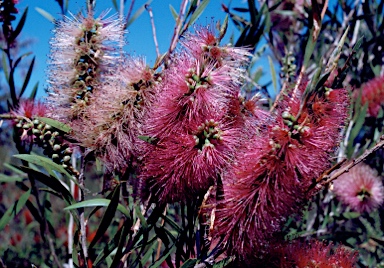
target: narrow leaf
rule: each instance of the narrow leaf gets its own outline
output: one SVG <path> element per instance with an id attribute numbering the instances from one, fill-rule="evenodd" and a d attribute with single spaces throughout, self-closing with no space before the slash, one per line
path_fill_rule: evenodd
<path id="1" fill-rule="evenodd" d="M 177 21 L 178 15 L 178 14 L 172 5 L 170 3 L 169 8 L 173 17 L 175 21 Z"/>
<path id="2" fill-rule="evenodd" d="M 138 218 L 140 219 L 142 227 L 145 229 L 148 228 L 148 224 L 147 224 L 146 220 L 141 212 L 139 204 L 135 206 L 135 211 Z"/>
<path id="3" fill-rule="evenodd" d="M 51 171 L 54 170 L 60 173 L 66 175 L 69 179 L 73 180 L 78 186 L 78 182 L 75 180 L 73 178 L 64 168 L 64 167 L 56 163 L 55 163 L 50 159 L 46 157 L 36 155 L 24 154 L 13 155 L 17 158 L 28 162 L 37 165 L 42 166 L 51 176 L 56 177 L 56 174 L 55 174 Z"/>
<path id="4" fill-rule="evenodd" d="M 12 34 L 11 39 L 11 40 L 15 40 L 18 36 L 22 30 L 24 26 L 26 19 L 26 17 L 28 12 L 28 8 L 27 6 L 23 13 L 18 24 Z"/>
<path id="5" fill-rule="evenodd" d="M 268 58 L 268 59 L 271 73 L 273 85 L 274 91 L 277 96 L 278 91 L 277 86 L 277 82 L 276 73 L 272 59 L 269 55 Z"/>
<path id="6" fill-rule="evenodd" d="M 37 117 L 37 119 L 55 128 L 64 132 L 65 133 L 69 133 L 71 130 L 71 128 L 67 125 L 63 123 L 50 118 L 42 117 Z"/>
<path id="7" fill-rule="evenodd" d="M 44 10 L 38 7 L 35 7 L 35 10 L 39 13 L 45 18 L 50 21 L 50 22 L 55 23 L 55 19 L 51 14 Z"/>
<path id="8" fill-rule="evenodd" d="M 109 204 L 104 214 L 96 233 L 89 246 L 90 250 L 96 243 L 104 234 L 110 225 L 114 218 L 119 202 L 121 185 L 120 184 L 115 187 L 113 194 Z"/>
<path id="9" fill-rule="evenodd" d="M 188 259 L 186 262 L 185 261 L 181 267 L 182 268 L 191 268 L 195 267 L 195 266 L 198 262 L 198 260 L 196 259 Z"/>
<path id="10" fill-rule="evenodd" d="M 64 210 L 68 210 L 80 208 L 89 207 L 97 207 L 95 206 L 105 207 L 109 206 L 111 202 L 112 201 L 108 199 L 98 198 L 97 199 L 93 199 L 80 202 L 77 203 L 72 205 L 65 208 L 64 209 Z M 123 205 L 119 204 L 117 206 L 117 210 L 118 210 L 122 213 L 128 218 L 130 218 L 130 216 L 129 212 Z"/>
<path id="11" fill-rule="evenodd" d="M 210 0 L 203 0 L 197 8 L 193 13 L 188 23 L 190 25 L 192 25 L 199 17 L 203 12 L 207 6 L 209 4 Z"/>
<path id="12" fill-rule="evenodd" d="M 2 66 L 5 77 L 8 82 L 9 79 L 9 72 L 7 62 L 7 56 L 5 52 L 4 52 L 2 56 Z"/>
<path id="13" fill-rule="evenodd" d="M 37 93 L 39 82 L 37 82 L 33 88 L 30 95 L 29 99 L 34 100 L 37 94 Z"/>
<path id="14" fill-rule="evenodd" d="M 0 230 L 3 230 L 4 228 L 12 219 L 14 217 L 19 213 L 26 203 L 31 193 L 31 190 L 29 190 L 22 195 L 21 196 L 18 201 L 4 213 L 0 220 Z"/>
<path id="15" fill-rule="evenodd" d="M 126 25 L 125 28 L 127 28 L 144 12 L 145 8 L 145 6 L 150 4 L 153 1 L 151 0 L 150 0 L 148 1 L 136 11 L 133 15 L 129 20 Z"/>
<path id="16" fill-rule="evenodd" d="M 35 57 L 34 56 L 29 67 L 27 73 L 25 77 L 24 82 L 19 95 L 19 98 L 21 98 L 26 89 L 30 79 L 34 65 L 35 61 Z"/>
<path id="17" fill-rule="evenodd" d="M 227 265 L 235 260 L 235 257 L 231 256 L 229 257 L 228 257 L 214 264 L 212 268 L 223 268 L 227 266 Z"/>
<path id="18" fill-rule="evenodd" d="M 23 181 L 23 178 L 22 178 L 18 176 L 9 176 L 4 174 L 0 174 L 0 182 L 7 182 L 5 183 L 14 182 L 19 182 Z"/>
<path id="19" fill-rule="evenodd" d="M 112 0 L 112 3 L 113 5 L 117 12 L 118 10 L 119 12 L 118 4 L 117 6 L 117 1 L 116 0 Z"/>

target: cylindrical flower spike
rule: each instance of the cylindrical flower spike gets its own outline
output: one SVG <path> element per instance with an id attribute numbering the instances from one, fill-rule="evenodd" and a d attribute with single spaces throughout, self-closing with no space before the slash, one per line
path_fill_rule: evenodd
<path id="1" fill-rule="evenodd" d="M 124 43 L 123 38 L 124 31 L 122 21 L 117 17 L 105 18 L 106 13 L 95 20 L 91 12 L 87 17 L 80 16 L 65 17 L 63 21 L 57 22 L 54 32 L 54 36 L 50 42 L 51 46 L 50 67 L 48 70 L 49 94 L 48 101 L 51 106 L 50 116 L 67 123 L 83 116 L 85 107 L 89 105 L 93 94 L 107 78 L 112 69 L 121 62 L 121 49 Z"/>

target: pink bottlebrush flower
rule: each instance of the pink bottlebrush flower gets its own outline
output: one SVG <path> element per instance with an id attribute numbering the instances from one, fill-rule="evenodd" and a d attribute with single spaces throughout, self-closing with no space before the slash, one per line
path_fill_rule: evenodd
<path id="1" fill-rule="evenodd" d="M 361 163 L 350 169 L 349 172 L 342 175 L 334 181 L 334 191 L 339 199 L 345 204 L 349 206 L 354 210 L 360 212 L 369 212 L 380 206 L 384 201 L 384 189 L 382 179 L 378 176 L 376 171 L 371 168 L 367 165 Z"/>
<path id="2" fill-rule="evenodd" d="M 107 82 L 103 84 L 98 91 L 94 93 L 94 98 L 85 112 L 85 116 L 87 120 L 79 121 L 78 124 L 72 123 L 75 130 L 73 134 L 74 138 L 80 142 L 83 146 L 95 152 L 103 161 L 109 171 L 116 169 L 125 170 L 130 162 L 132 157 L 137 157 L 140 153 L 138 136 L 143 135 L 142 125 L 144 116 L 147 112 L 153 100 L 154 88 L 157 84 L 157 78 L 153 73 L 146 65 L 143 58 L 132 58 L 126 60 L 125 64 L 118 67 L 115 79 Z"/>
<path id="3" fill-rule="evenodd" d="M 211 63 L 206 63 L 201 59 L 195 59 L 187 54 L 174 55 L 173 63 L 165 73 L 163 81 L 159 87 L 158 85 L 157 100 L 150 111 L 146 124 L 148 127 L 148 136 L 161 138 L 172 133 L 176 133 L 190 125 L 198 124 L 203 121 L 208 117 L 215 117 L 224 113 L 228 103 L 234 94 L 240 90 L 237 84 L 236 87 L 228 74 L 228 68 L 224 66 L 219 68 L 214 68 Z"/>
<path id="4" fill-rule="evenodd" d="M 294 241 L 294 242 L 279 248 L 275 250 L 275 259 L 271 260 L 276 264 L 269 267 L 289 268 L 293 267 L 302 268 L 315 268 L 319 267 L 324 268 L 352 268 L 356 267 L 358 252 L 350 250 L 342 246 L 335 247 L 332 243 L 327 244 L 314 239 L 307 243 L 298 241 Z"/>
<path id="5" fill-rule="evenodd" d="M 241 259 L 255 253 L 255 248 L 262 250 L 268 246 L 269 241 L 280 228 L 285 218 L 298 209 L 300 204 L 305 198 L 305 191 L 312 182 L 316 178 L 329 167 L 332 155 L 339 139 L 341 127 L 348 115 L 347 110 L 343 108 L 348 102 L 342 98 L 334 98 L 334 94 L 328 94 L 322 97 L 309 98 L 303 107 L 301 107 L 301 99 L 304 86 L 293 97 L 288 93 L 274 116 L 269 120 L 266 129 L 262 129 L 251 137 L 252 143 L 245 143 L 243 151 L 237 155 L 237 162 L 223 175 L 224 199 L 221 204 L 222 208 L 218 210 L 216 214 L 218 234 L 224 236 L 224 244 L 231 254 L 237 254 Z M 324 109 L 321 113 L 315 112 L 311 107 L 315 100 Z M 347 91 L 339 89 L 339 94 L 343 95 Z M 328 129 L 324 125 L 325 120 L 329 122 Z M 327 138 L 334 137 L 333 141 Z"/>
<path id="6" fill-rule="evenodd" d="M 31 99 L 24 99 L 26 100 L 21 100 L 17 109 L 11 111 L 12 115 L 18 116 L 25 117 L 29 119 L 32 119 L 37 116 L 39 117 L 43 117 L 46 115 L 47 109 L 46 105 L 43 103 L 39 101 L 29 100 Z"/>
<path id="7" fill-rule="evenodd" d="M 33 141 L 34 135 L 33 129 L 41 122 L 35 121 L 36 117 L 43 117 L 46 115 L 47 109 L 44 103 L 28 99 L 23 99 L 19 101 L 19 105 L 17 109 L 10 111 L 13 116 L 21 117 L 21 118 L 14 120 L 14 124 L 21 139 L 30 143 Z"/>
<path id="8" fill-rule="evenodd" d="M 361 104 L 363 105 L 367 104 L 368 105 L 368 109 L 367 111 L 370 116 L 375 117 L 377 116 L 379 111 L 382 107 L 384 103 L 383 101 L 384 97 L 384 76 L 380 76 L 373 79 L 362 85 L 361 90 Z M 360 94 L 359 90 L 355 91 L 354 97 L 357 98 Z"/>
<path id="9" fill-rule="evenodd" d="M 92 94 L 100 87 L 102 73 L 104 82 L 107 79 L 110 69 L 121 63 L 121 49 L 124 43 L 123 38 L 124 32 L 123 23 L 118 17 L 105 18 L 106 14 L 102 15 L 97 19 L 93 18 L 93 14 L 88 14 L 88 17 L 79 16 L 65 17 L 63 21 L 57 22 L 53 37 L 51 43 L 51 48 L 50 69 L 48 70 L 49 94 L 48 101 L 51 106 L 50 117 L 60 120 L 67 123 L 83 116 L 85 108 L 90 103 Z"/>
<path id="10" fill-rule="evenodd" d="M 210 61 L 214 61 L 217 67 L 225 65 L 232 68 L 232 73 L 240 76 L 244 73 L 244 69 L 240 67 L 248 64 L 250 56 L 249 50 L 245 48 L 241 48 L 233 47 L 229 45 L 225 46 L 220 46 L 220 40 L 223 36 L 216 35 L 214 27 L 215 26 L 210 25 L 202 27 L 195 27 L 195 33 L 187 33 L 182 41 L 183 46 L 196 58 L 200 58 L 203 57 Z"/>
<path id="11" fill-rule="evenodd" d="M 238 130 L 228 127 L 213 119 L 205 121 L 199 125 L 196 124 L 187 131 L 173 133 L 159 141 L 154 145 L 148 145 L 147 154 L 143 161 L 144 165 L 141 176 L 155 199 L 161 203 L 181 201 L 191 198 L 197 194 L 205 193 L 210 185 L 212 185 L 218 174 L 229 164 L 238 145 Z"/>
<path id="12" fill-rule="evenodd" d="M 275 155 L 275 148 L 274 144 L 270 143 L 268 137 L 268 132 L 265 132 L 252 138 L 252 142 L 245 144 L 243 150 L 238 156 L 234 164 L 223 175 L 224 199 L 218 206 L 215 217 L 215 224 L 216 236 L 224 238 L 224 245 L 227 249 L 229 254 L 233 254 L 237 255 L 242 259 L 246 259 L 251 256 L 268 248 L 269 243 L 274 233 L 279 230 L 284 219 L 290 215 L 297 207 L 303 190 L 297 184 L 298 178 L 296 177 L 294 167 L 289 167 L 284 164 L 284 160 Z"/>

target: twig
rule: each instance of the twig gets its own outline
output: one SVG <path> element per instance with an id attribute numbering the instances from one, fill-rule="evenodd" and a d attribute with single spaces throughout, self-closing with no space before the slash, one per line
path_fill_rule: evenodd
<path id="1" fill-rule="evenodd" d="M 62 268 L 62 266 L 55 252 L 54 244 L 52 238 L 48 236 L 48 242 L 51 253 L 51 255 L 53 258 L 57 266 L 57 267 Z"/>
<path id="2" fill-rule="evenodd" d="M 152 9 L 149 4 L 146 4 L 145 7 L 149 14 L 152 28 L 154 43 L 155 45 L 157 58 L 160 58 L 161 55 L 160 54 L 157 38 L 156 33 L 156 29 L 155 25 L 154 20 Z"/>
<path id="3" fill-rule="evenodd" d="M 125 29 L 126 29 L 132 13 L 134 4 L 135 2 L 135 0 L 132 0 L 127 14 L 126 21 L 124 28 Z"/>
<path id="4" fill-rule="evenodd" d="M 125 2 L 124 0 L 120 0 L 120 5 L 119 9 L 120 7 L 119 14 L 120 19 L 122 22 L 124 15 L 124 2 Z"/>
<path id="5" fill-rule="evenodd" d="M 84 213 L 84 208 L 79 208 L 80 218 L 80 238 L 81 246 L 84 257 L 85 268 L 86 266 L 87 268 L 88 250 L 87 252 L 86 237 L 86 225 Z M 85 185 L 84 182 L 85 163 L 84 157 L 81 162 L 81 164 L 80 173 L 78 177 L 79 186 L 79 202 L 84 201 L 84 190 L 83 190 Z"/>
<path id="6" fill-rule="evenodd" d="M 336 179 L 343 174 L 347 172 L 353 167 L 363 161 L 371 154 L 375 152 L 384 146 L 384 135 L 379 139 L 381 139 L 375 146 L 370 149 L 367 149 L 362 155 L 355 159 L 348 161 L 348 163 L 345 159 L 344 161 L 337 164 L 336 167 L 338 168 L 332 168 L 323 173 L 316 181 L 316 183 L 311 186 L 308 190 L 307 193 L 311 193 L 312 190 L 317 190 L 330 183 L 334 180 Z M 334 172 L 332 171 L 337 170 Z"/>
<path id="7" fill-rule="evenodd" d="M 155 259 L 156 261 L 159 260 L 161 251 L 162 241 L 159 237 L 158 239 L 157 237 L 158 243 L 157 251 Z M 160 226 L 163 226 L 165 221 L 163 217 L 160 224 Z M 167 205 L 164 210 L 163 215 L 165 216 L 167 212 Z"/>
<path id="8" fill-rule="evenodd" d="M 188 2 L 188 0 L 183 0 L 182 4 L 181 5 L 179 13 L 175 27 L 172 39 L 171 44 L 168 51 L 168 55 L 170 55 L 175 48 L 177 44 L 179 38 L 179 34 L 183 23 L 186 9 Z"/>

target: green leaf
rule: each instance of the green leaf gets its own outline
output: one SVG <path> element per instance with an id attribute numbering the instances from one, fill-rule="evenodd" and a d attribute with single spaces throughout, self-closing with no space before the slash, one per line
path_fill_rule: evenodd
<path id="1" fill-rule="evenodd" d="M 153 137 L 147 136 L 143 136 L 139 135 L 138 138 L 146 142 L 151 144 L 155 144 L 158 139 Z"/>
<path id="2" fill-rule="evenodd" d="M 7 56 L 5 52 L 3 52 L 2 59 L 2 66 L 5 77 L 8 82 L 9 80 L 9 72 L 7 62 Z"/>
<path id="3" fill-rule="evenodd" d="M 172 220 L 169 216 L 162 214 L 160 214 L 160 216 L 163 220 L 164 218 L 165 223 L 168 223 L 173 229 L 177 230 L 178 233 L 181 233 L 182 231 L 182 230 L 176 222 Z"/>
<path id="4" fill-rule="evenodd" d="M 211 267 L 214 268 L 222 268 L 227 266 L 227 265 L 235 260 L 235 257 L 231 256 L 229 257 L 228 257 L 216 263 Z"/>
<path id="5" fill-rule="evenodd" d="M 166 249 L 163 254 L 163 257 L 159 259 L 154 263 L 150 266 L 148 267 L 152 268 L 156 268 L 160 266 L 167 258 L 172 252 L 171 249 Z"/>
<path id="6" fill-rule="evenodd" d="M 141 258 L 140 262 L 141 260 L 141 267 L 146 267 L 146 264 L 151 256 L 152 256 L 156 249 L 157 244 L 155 243 L 154 243 L 149 247 L 151 248 L 147 249 L 145 255 Z"/>
<path id="7" fill-rule="evenodd" d="M 34 56 L 29 67 L 27 73 L 25 77 L 24 82 L 19 95 L 19 98 L 21 98 L 26 89 L 30 79 L 34 65 L 35 61 L 35 57 Z"/>
<path id="8" fill-rule="evenodd" d="M 135 211 L 138 218 L 140 219 L 141 225 L 144 229 L 148 228 L 148 224 L 147 224 L 146 220 L 141 212 L 140 207 L 140 206 L 138 203 L 135 207 Z"/>
<path id="9" fill-rule="evenodd" d="M 344 212 L 342 215 L 347 219 L 353 219 L 358 218 L 361 214 L 357 212 L 353 212 L 351 211 L 349 212 Z"/>
<path id="10" fill-rule="evenodd" d="M 93 199 L 80 202 L 77 203 L 72 205 L 65 208 L 64 209 L 64 210 L 68 210 L 80 208 L 89 207 L 97 207 L 95 206 L 105 207 L 109 206 L 111 202 L 111 200 L 102 198 L 95 198 L 97 199 Z M 124 214 L 127 218 L 130 218 L 130 216 L 129 212 L 123 205 L 119 204 L 117 206 L 117 210 Z"/>
<path id="11" fill-rule="evenodd" d="M 29 99 L 34 100 L 37 94 L 37 93 L 39 82 L 36 82 L 36 83 L 31 92 Z"/>
<path id="12" fill-rule="evenodd" d="M 22 166 L 21 169 L 35 180 L 39 181 L 44 184 L 48 187 L 60 194 L 63 200 L 67 201 L 68 205 L 74 203 L 74 199 L 72 195 L 69 191 L 67 187 L 63 185 L 63 183 L 55 177 L 53 176 L 48 176 L 45 174 L 41 172 L 28 167 Z"/>
<path id="13" fill-rule="evenodd" d="M 125 26 L 125 28 L 127 28 L 144 12 L 145 8 L 145 6 L 150 4 L 153 1 L 151 0 L 150 0 L 148 1 L 136 11 L 133 15 L 129 20 Z"/>
<path id="14" fill-rule="evenodd" d="M 117 6 L 117 1 L 116 0 L 112 0 L 112 3 L 113 5 L 117 12 L 118 10 L 119 12 L 118 4 Z"/>
<path id="15" fill-rule="evenodd" d="M 171 4 L 169 4 L 169 8 L 173 17 L 175 21 L 177 21 L 178 15 L 178 14 L 174 8 Z"/>
<path id="16" fill-rule="evenodd" d="M 50 22 L 55 23 L 55 19 L 51 14 L 44 10 L 38 7 L 35 7 L 35 10 L 39 13 L 45 18 L 50 21 Z"/>
<path id="17" fill-rule="evenodd" d="M 269 55 L 268 58 L 268 59 L 271 73 L 273 85 L 276 96 L 278 92 L 277 83 L 276 73 L 272 59 Z"/>
<path id="18" fill-rule="evenodd" d="M 94 237 L 89 246 L 89 249 L 93 248 L 93 247 L 96 243 L 104 234 L 110 225 L 113 220 L 119 203 L 120 193 L 121 184 L 120 184 L 115 187 L 113 194 L 109 204 L 102 218 L 99 226 Z"/>
<path id="19" fill-rule="evenodd" d="M 12 219 L 14 217 L 18 214 L 25 205 L 31 193 L 31 189 L 30 189 L 22 195 L 21 196 L 18 201 L 4 213 L 0 220 L 0 230 L 3 230 L 4 228 Z"/>
<path id="20" fill-rule="evenodd" d="M 71 130 L 71 128 L 67 125 L 63 123 L 50 118 L 42 117 L 37 117 L 37 119 L 57 129 L 58 130 L 63 131 L 65 133 L 69 133 Z"/>
<path id="21" fill-rule="evenodd" d="M 195 267 L 195 266 L 198 262 L 198 260 L 196 259 L 188 259 L 186 262 L 185 261 L 181 267 L 182 268 L 191 268 Z"/>
<path id="22" fill-rule="evenodd" d="M 78 182 L 66 171 L 64 167 L 56 163 L 55 163 L 50 159 L 46 157 L 36 155 L 24 154 L 20 154 L 12 156 L 17 158 L 28 162 L 37 165 L 41 166 L 53 177 L 57 178 L 57 176 L 53 171 L 53 170 L 65 175 L 76 184 L 78 185 Z"/>
<path id="23" fill-rule="evenodd" d="M 227 31 L 228 25 L 228 14 L 227 14 L 224 20 L 222 25 L 221 25 L 218 39 L 221 40 L 222 40 L 222 39 L 225 35 Z"/>
<path id="24" fill-rule="evenodd" d="M 26 19 L 26 17 L 28 12 L 28 8 L 27 6 L 23 13 L 18 24 L 12 34 L 11 39 L 11 40 L 15 40 L 18 36 L 22 30 L 24 26 Z"/>
<path id="25" fill-rule="evenodd" d="M 23 178 L 22 178 L 18 176 L 9 176 L 4 174 L 0 174 L 0 182 L 7 182 L 5 183 L 14 182 L 19 182 L 23 181 Z"/>
<path id="26" fill-rule="evenodd" d="M 210 0 L 203 0 L 197 8 L 193 13 L 191 16 L 190 21 L 189 19 L 188 25 L 192 25 L 199 17 L 203 12 L 207 6 L 209 4 Z"/>
<path id="27" fill-rule="evenodd" d="M 127 226 L 123 225 L 117 232 L 115 236 L 113 237 L 99 254 L 94 262 L 94 267 L 96 267 L 105 259 L 119 246 L 119 242 L 127 236 L 130 229 Z M 111 267 L 110 265 L 107 267 Z M 112 264 L 112 259 L 111 262 Z"/>

